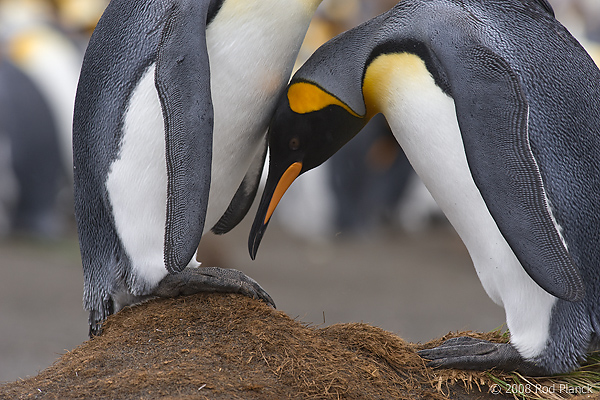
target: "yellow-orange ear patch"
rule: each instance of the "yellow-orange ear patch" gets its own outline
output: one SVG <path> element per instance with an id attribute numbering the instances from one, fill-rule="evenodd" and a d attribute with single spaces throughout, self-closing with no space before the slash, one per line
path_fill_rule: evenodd
<path id="1" fill-rule="evenodd" d="M 336 105 L 341 107 L 354 116 L 361 118 L 361 116 L 355 112 L 347 105 L 332 95 L 315 85 L 307 82 L 299 82 L 291 85 L 288 89 L 287 95 L 291 110 L 300 114 L 304 114 L 321 110 L 331 105 Z"/>

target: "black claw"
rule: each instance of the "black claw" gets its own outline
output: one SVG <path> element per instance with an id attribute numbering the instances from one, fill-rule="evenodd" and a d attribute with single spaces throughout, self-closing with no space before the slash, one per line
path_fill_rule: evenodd
<path id="1" fill-rule="evenodd" d="M 268 305 L 275 309 L 276 309 L 276 305 L 273 300 L 269 294 L 263 291 L 262 292 L 259 298 L 256 299 L 262 300 Z"/>
<path id="2" fill-rule="evenodd" d="M 439 360 L 434 360 L 427 362 L 427 366 L 433 369 L 435 369 L 443 367 L 446 361 L 445 359 L 441 359 Z"/>
<path id="3" fill-rule="evenodd" d="M 434 359 L 433 353 L 431 350 L 433 349 L 425 349 L 423 350 L 417 351 L 417 353 L 420 357 L 431 360 Z"/>

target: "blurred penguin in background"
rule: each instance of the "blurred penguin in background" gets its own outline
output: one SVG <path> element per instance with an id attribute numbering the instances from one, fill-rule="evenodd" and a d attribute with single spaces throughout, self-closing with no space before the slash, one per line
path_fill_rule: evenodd
<path id="1" fill-rule="evenodd" d="M 72 145 L 71 132 L 75 95 L 83 53 L 63 32 L 56 24 L 55 11 L 49 2 L 37 0 L 3 0 L 0 4 L 0 36 L 10 60 L 28 76 L 39 89 L 49 105 L 55 120 L 60 142 L 60 149 L 65 171 L 72 175 Z"/>
<path id="2" fill-rule="evenodd" d="M 586 49 L 598 65 L 600 61 L 600 1 L 596 0 L 549 0 L 553 7 L 558 20 L 561 21 Z"/>
<path id="3" fill-rule="evenodd" d="M 0 61 L 0 200 L 0 231 L 4 236 L 14 231 L 41 237 L 52 237 L 58 235 L 62 228 L 56 209 L 56 202 L 61 181 L 64 177 L 64 170 L 60 156 L 58 136 L 54 120 L 48 104 L 32 80 L 7 59 L 3 57 Z"/>
<path id="4" fill-rule="evenodd" d="M 72 215 L 72 149 L 71 130 L 75 93 L 85 44 L 107 1 L 103 0 L 78 1 L 74 0 L 0 0 L 0 108 L 0 226 L 0 230 L 5 235 L 16 233 L 42 238 L 54 238 L 65 233 Z"/>

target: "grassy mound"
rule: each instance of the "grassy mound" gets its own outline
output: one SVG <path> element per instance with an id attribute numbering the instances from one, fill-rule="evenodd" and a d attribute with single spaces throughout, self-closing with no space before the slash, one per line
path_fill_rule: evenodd
<path id="1" fill-rule="evenodd" d="M 110 317 L 101 336 L 88 341 L 61 357 L 51 366 L 34 377 L 0 386 L 0 399 L 196 399 L 446 399 L 491 399 L 512 398 L 503 393 L 495 395 L 488 390 L 497 383 L 489 373 L 469 373 L 461 371 L 434 371 L 426 367 L 424 361 L 415 353 L 419 348 L 435 345 L 448 337 L 423 345 L 408 344 L 394 334 L 366 324 L 340 324 L 322 328 L 307 326 L 255 300 L 236 295 L 201 294 L 187 297 L 154 300 L 138 306 L 127 308 Z M 502 339 L 498 333 L 492 339 Z"/>

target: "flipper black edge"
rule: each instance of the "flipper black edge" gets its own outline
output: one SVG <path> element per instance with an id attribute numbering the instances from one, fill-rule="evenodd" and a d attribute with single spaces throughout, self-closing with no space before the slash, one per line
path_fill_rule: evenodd
<path id="1" fill-rule="evenodd" d="M 480 46 L 462 48 L 457 54 L 460 60 L 451 66 L 462 79 L 454 79 L 452 91 L 467 158 L 474 180 L 488 208 L 498 227 L 526 271 L 537 284 L 554 296 L 570 301 L 582 300 L 584 293 L 584 286 L 578 269 L 574 264 L 560 235 L 559 228 L 553 220 L 550 207 L 538 166 L 529 144 L 528 125 L 529 110 L 527 100 L 519 79 L 505 60 L 487 48 Z"/>
<path id="2" fill-rule="evenodd" d="M 168 181 L 167 196 L 167 214 L 165 230 L 165 263 L 169 273 L 178 272 L 184 269 L 194 255 L 203 232 L 210 187 L 212 152 L 213 113 L 210 89 L 210 72 L 205 33 L 209 1 L 178 0 L 173 2 L 163 30 L 158 51 L 155 81 L 162 108 L 165 127 L 166 153 Z"/>

